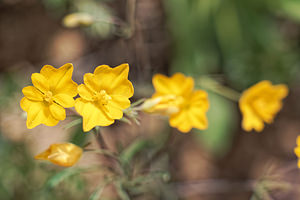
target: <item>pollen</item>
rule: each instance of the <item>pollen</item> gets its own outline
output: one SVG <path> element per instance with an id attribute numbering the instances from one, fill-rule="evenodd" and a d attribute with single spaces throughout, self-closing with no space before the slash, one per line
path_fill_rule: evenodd
<path id="1" fill-rule="evenodd" d="M 43 97 L 46 102 L 51 103 L 53 102 L 52 96 L 53 98 L 53 93 L 51 91 L 47 91 L 46 93 L 45 91 L 44 97 Z"/>
<path id="2" fill-rule="evenodd" d="M 101 91 L 96 93 L 93 98 L 94 100 L 103 105 L 107 105 L 110 100 L 112 99 L 107 93 L 105 90 L 101 90 Z"/>

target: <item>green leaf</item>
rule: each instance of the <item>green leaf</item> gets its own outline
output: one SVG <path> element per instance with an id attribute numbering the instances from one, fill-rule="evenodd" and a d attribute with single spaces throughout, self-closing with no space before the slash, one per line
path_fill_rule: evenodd
<path id="1" fill-rule="evenodd" d="M 234 135 L 235 129 L 237 126 L 237 110 L 232 102 L 216 94 L 209 92 L 210 109 L 207 114 L 208 118 L 209 126 L 207 130 L 203 131 L 195 130 L 196 134 L 194 134 L 198 140 L 204 147 L 207 151 L 218 157 L 224 156 L 229 150 L 231 146 Z"/>
<path id="2" fill-rule="evenodd" d="M 121 160 L 125 163 L 129 163 L 137 153 L 138 153 L 143 149 L 149 147 L 150 143 L 148 140 L 142 139 L 137 139 L 127 147 L 124 149 L 120 156 Z"/>
<path id="3" fill-rule="evenodd" d="M 84 169 L 76 168 L 68 168 L 59 172 L 53 176 L 49 178 L 47 182 L 46 183 L 46 187 L 44 188 L 50 189 L 54 188 L 56 186 L 64 180 L 76 174 L 78 174 L 83 171 L 84 171 Z"/>
<path id="4" fill-rule="evenodd" d="M 119 182 L 115 183 L 115 184 L 119 197 L 123 200 L 130 200 L 130 198 L 128 194 L 123 187 L 122 183 L 120 182 Z"/>
<path id="5" fill-rule="evenodd" d="M 105 187 L 105 186 L 102 185 L 96 188 L 96 189 L 89 198 L 89 200 L 99 200 L 99 198 L 100 198 Z"/>
<path id="6" fill-rule="evenodd" d="M 299 13 L 300 7 L 300 2 L 297 0 L 281 0 L 281 4 L 282 8 L 281 12 L 288 17 L 298 22 L 300 22 L 300 11 Z"/>

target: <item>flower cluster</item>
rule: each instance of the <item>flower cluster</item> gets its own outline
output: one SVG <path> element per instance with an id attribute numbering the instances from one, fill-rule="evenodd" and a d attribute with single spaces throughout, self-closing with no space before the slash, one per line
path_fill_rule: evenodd
<path id="1" fill-rule="evenodd" d="M 138 107 L 131 106 L 130 98 L 134 95 L 134 89 L 132 83 L 128 80 L 129 64 L 122 64 L 113 68 L 107 65 L 97 66 L 93 73 L 86 73 L 83 78 L 84 83 L 79 85 L 72 80 L 73 65 L 68 63 L 57 69 L 49 65 L 45 65 L 40 72 L 32 74 L 31 78 L 33 86 L 24 87 L 22 91 L 24 96 L 21 100 L 20 105 L 23 110 L 27 112 L 27 120 L 26 124 L 29 130 L 41 124 L 49 126 L 55 126 L 60 121 L 66 119 L 66 113 L 65 108 L 75 107 L 78 114 L 82 116 L 83 131 L 87 132 L 97 126 L 108 126 L 112 124 L 117 120 L 123 118 L 124 110 L 141 111 L 158 114 L 169 117 L 169 125 L 184 133 L 188 133 L 193 127 L 204 131 L 208 126 L 208 121 L 206 115 L 209 108 L 208 94 L 203 90 L 194 90 L 194 79 L 178 72 L 170 77 L 160 74 L 154 75 L 152 80 L 155 91 L 151 98 L 147 99 L 143 104 Z M 274 85 L 268 81 L 262 81 L 244 91 L 239 100 L 239 106 L 243 116 L 242 125 L 243 129 L 247 131 L 262 131 L 264 127 L 264 123 L 271 123 L 276 115 L 282 107 L 282 100 L 288 95 L 288 87 L 282 84 Z M 79 147 L 70 143 L 53 144 L 44 152 L 34 157 L 37 159 L 43 159 L 62 166 L 73 166 L 80 158 L 83 150 Z M 300 156 L 299 146 L 294 150 L 298 157 Z M 296 143 L 299 145 L 299 137 Z"/>
<path id="2" fill-rule="evenodd" d="M 134 91 L 131 83 L 128 79 L 129 66 L 126 63 L 114 68 L 104 65 L 98 66 L 95 70 L 93 74 L 89 73 L 84 75 L 84 83 L 78 86 L 72 79 L 73 65 L 68 63 L 57 69 L 49 65 L 45 65 L 39 73 L 34 73 L 31 78 L 33 86 L 24 87 L 22 91 L 25 97 L 21 100 L 20 105 L 23 110 L 27 112 L 27 127 L 31 129 L 41 124 L 49 126 L 55 126 L 60 120 L 64 120 L 66 116 L 65 108 L 75 107 L 76 111 L 83 117 L 83 127 L 84 131 L 88 131 L 97 126 L 107 126 L 113 123 L 115 119 L 121 119 L 123 115 L 123 110 L 130 106 L 129 98 L 133 96 Z M 79 93 L 80 97 L 74 100 L 74 97 Z"/>

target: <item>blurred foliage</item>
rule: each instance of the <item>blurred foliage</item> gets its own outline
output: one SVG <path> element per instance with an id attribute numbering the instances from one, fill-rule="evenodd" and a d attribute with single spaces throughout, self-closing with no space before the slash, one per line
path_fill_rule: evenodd
<path id="1" fill-rule="evenodd" d="M 171 72 L 182 72 L 197 78 L 210 74 L 221 74 L 222 82 L 240 91 L 261 80 L 268 79 L 275 83 L 288 83 L 293 81 L 300 73 L 300 54 L 299 41 L 300 31 L 297 32 L 297 26 L 300 21 L 299 7 L 300 1 L 296 0 L 246 0 L 242 1 L 236 0 L 166 0 L 165 4 L 167 15 L 167 24 L 173 38 L 173 57 Z M 209 128 L 205 131 L 197 131 L 196 137 L 200 139 L 200 144 L 204 146 L 207 151 L 217 156 L 223 156 L 230 149 L 235 130 L 237 114 L 232 103 L 220 96 L 209 92 L 209 97 L 211 104 L 208 114 Z"/>
<path id="2" fill-rule="evenodd" d="M 0 108 L 6 106 L 8 102 L 9 104 L 10 99 L 14 94 L 15 91 L 20 89 L 20 87 L 16 80 L 17 80 L 15 75 L 11 73 L 4 73 L 0 75 Z"/>
<path id="3" fill-rule="evenodd" d="M 299 72 L 299 45 L 292 38 L 288 37 L 282 29 L 285 29 L 284 24 L 290 19 L 298 20 L 294 22 L 300 22 L 299 13 L 296 8 L 299 7 L 300 2 L 296 0 L 263 0 L 259 1 L 247 0 L 242 1 L 236 0 L 189 0 L 185 1 L 177 0 L 166 0 L 166 5 L 169 27 L 172 33 L 175 47 L 172 68 L 173 71 L 179 71 L 196 76 L 211 73 L 224 73 L 232 87 L 241 90 L 263 79 L 268 79 L 276 83 L 281 82 L 288 82 L 293 80 Z M 284 30 L 287 32 L 291 30 Z"/>
<path id="4" fill-rule="evenodd" d="M 230 149 L 235 131 L 235 129 L 237 126 L 237 112 L 233 103 L 219 95 L 213 93 L 209 93 L 210 108 L 207 114 L 209 125 L 208 130 L 200 131 L 196 129 L 193 131 L 197 133 L 195 135 L 205 149 L 217 157 L 221 157 L 226 155 Z"/>
<path id="5" fill-rule="evenodd" d="M 85 13 L 89 15 L 94 19 L 94 23 L 84 29 L 90 36 L 94 36 L 98 38 L 107 38 L 113 34 L 115 29 L 114 28 L 114 22 L 112 10 L 104 4 L 109 0 L 76 0 L 72 1 L 68 0 L 42 0 L 45 6 L 51 15 L 61 18 L 71 13 Z"/>
<path id="6" fill-rule="evenodd" d="M 43 164 L 37 165 L 37 162 L 34 161 L 32 157 L 28 152 L 25 145 L 21 143 L 15 143 L 5 140 L 0 133 L 0 183 L 0 195 L 1 199 L 10 200 L 50 200 L 54 199 L 58 200 L 73 199 L 83 199 L 87 196 L 85 183 L 80 176 L 70 176 L 64 180 L 64 182 L 59 184 L 59 187 L 54 188 L 44 187 L 44 184 L 48 178 L 57 173 L 58 168 L 47 164 Z"/>

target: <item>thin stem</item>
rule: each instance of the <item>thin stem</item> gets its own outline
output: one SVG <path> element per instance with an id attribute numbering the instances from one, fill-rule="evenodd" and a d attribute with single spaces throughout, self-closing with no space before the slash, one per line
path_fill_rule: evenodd
<path id="1" fill-rule="evenodd" d="M 99 126 L 97 129 L 96 127 L 91 130 L 93 131 L 96 138 L 97 142 L 102 149 L 108 149 L 108 147 L 102 135 Z"/>
<path id="2" fill-rule="evenodd" d="M 112 158 L 113 158 L 119 162 L 119 158 L 112 152 L 108 150 L 102 149 L 85 149 L 84 152 L 88 152 L 101 154 L 107 156 L 111 157 Z"/>
<path id="3" fill-rule="evenodd" d="M 215 93 L 225 97 L 233 101 L 234 101 L 238 102 L 240 97 L 240 93 L 228 87 L 224 86 L 218 82 L 213 79 L 206 76 L 205 77 L 201 77 L 198 82 L 198 84 L 199 86 L 204 88 L 210 90 Z"/>

